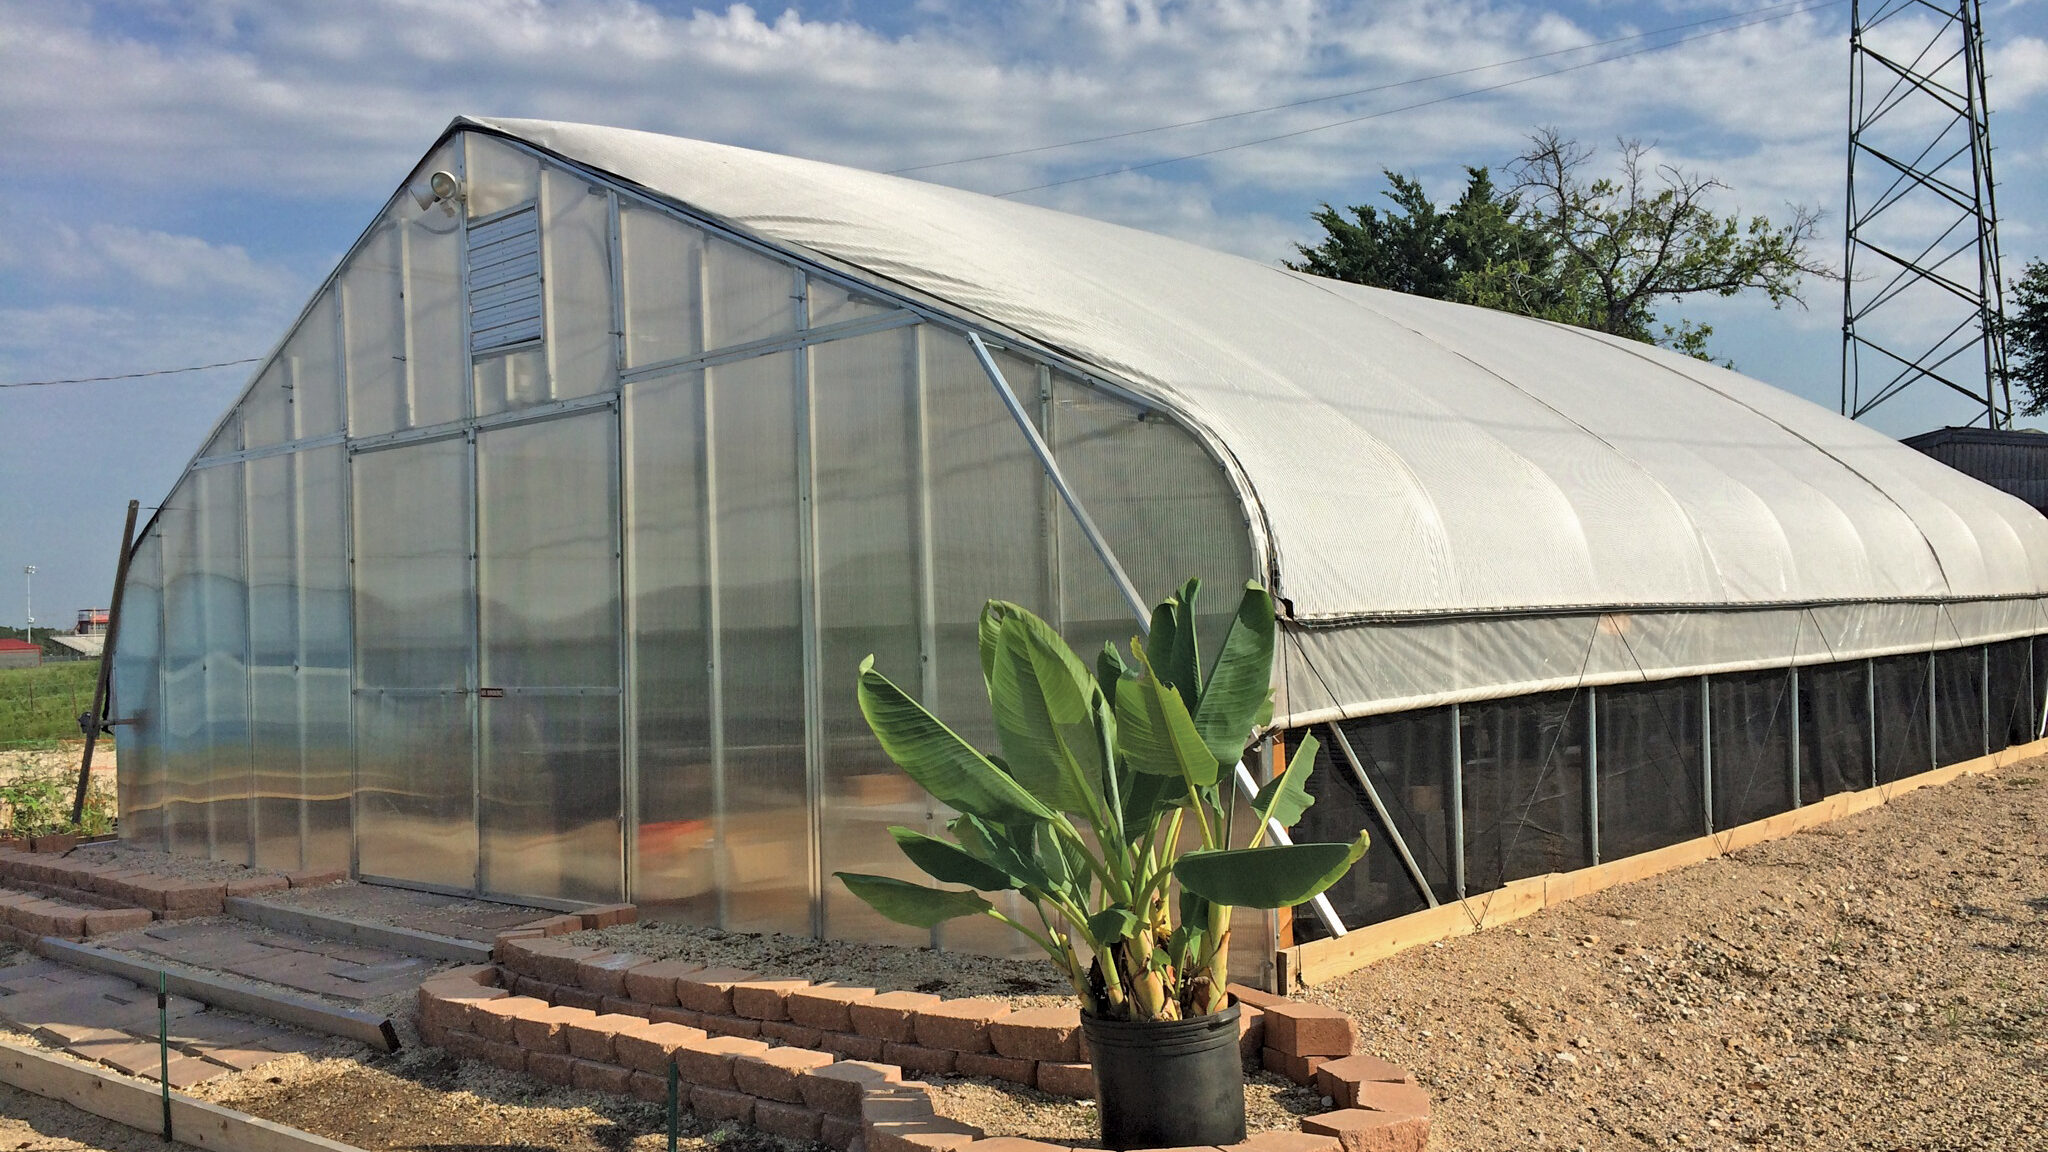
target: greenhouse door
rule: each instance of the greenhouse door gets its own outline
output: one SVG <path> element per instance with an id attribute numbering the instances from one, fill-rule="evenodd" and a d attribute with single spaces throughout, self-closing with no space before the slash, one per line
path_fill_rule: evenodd
<path id="1" fill-rule="evenodd" d="M 471 443 L 461 435 L 356 453 L 350 459 L 353 512 L 352 564 L 355 608 L 356 870 L 362 877 L 464 892 L 475 889 L 477 857 L 473 693 L 475 599 L 472 592 Z"/>
<path id="2" fill-rule="evenodd" d="M 623 885 L 619 520 L 616 412 L 608 408 L 476 432 L 478 647 L 477 688 L 477 805 L 481 850 L 476 882 L 485 894 L 572 901 L 619 900 Z"/>

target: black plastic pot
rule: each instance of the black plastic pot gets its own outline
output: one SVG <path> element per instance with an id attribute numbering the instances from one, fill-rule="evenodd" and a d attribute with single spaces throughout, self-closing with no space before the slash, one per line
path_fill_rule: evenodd
<path id="1" fill-rule="evenodd" d="M 1102 1145 L 1110 1150 L 1232 1145 L 1245 1140 L 1243 1075 L 1239 1052 L 1239 1009 L 1234 1003 L 1223 1012 L 1188 1020 L 1135 1022 L 1103 1020 L 1083 1012 L 1082 1023 L 1095 1073 Z"/>

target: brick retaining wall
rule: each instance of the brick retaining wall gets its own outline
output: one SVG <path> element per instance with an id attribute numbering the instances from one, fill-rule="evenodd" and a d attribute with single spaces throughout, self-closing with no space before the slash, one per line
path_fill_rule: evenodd
<path id="1" fill-rule="evenodd" d="M 496 965 L 471 966 L 442 974 L 422 984 L 419 1001 L 421 1038 L 456 1055 L 563 1085 L 666 1101 L 668 1068 L 676 1066 L 683 1104 L 702 1119 L 744 1122 L 776 1135 L 822 1142 L 842 1152 L 1060 1152 L 1052 1146 L 982 1132 L 938 1115 L 916 1073 L 1001 1078 L 1059 1095 L 1092 1098 L 1095 1087 L 1076 1008 L 1011 1009 L 1006 1002 L 815 983 L 580 946 L 528 931 L 499 937 Z M 1428 1096 L 1404 1069 L 1355 1051 L 1353 1021 L 1334 1010 L 1233 986 L 1241 1006 L 1240 1054 L 1332 1098 L 1333 1111 L 1303 1119 L 1300 1131 L 1259 1133 L 1239 1148 L 1248 1152 L 1421 1152 L 1429 1126 Z"/>

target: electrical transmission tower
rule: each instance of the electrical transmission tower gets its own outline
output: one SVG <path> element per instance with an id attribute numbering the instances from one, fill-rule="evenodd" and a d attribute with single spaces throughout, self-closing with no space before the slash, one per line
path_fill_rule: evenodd
<path id="1" fill-rule="evenodd" d="M 1968 417 L 1953 422 L 2009 428 L 2013 412 L 2001 330 L 2003 311 L 1979 0 L 1852 0 L 1850 97 L 1841 412 L 1857 419 L 1916 385 L 1938 385 L 1950 391 L 1949 411 L 1957 411 L 1952 393 L 1968 398 Z"/>

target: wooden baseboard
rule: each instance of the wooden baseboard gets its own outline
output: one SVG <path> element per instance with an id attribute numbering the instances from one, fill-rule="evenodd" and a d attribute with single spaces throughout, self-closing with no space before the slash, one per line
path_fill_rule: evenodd
<path id="1" fill-rule="evenodd" d="M 25 1045 L 0 1042 L 0 1082 L 64 1103 L 151 1136 L 161 1137 L 164 1103 L 159 1084 L 98 1069 Z M 174 1091 L 169 1095 L 174 1143 L 211 1152 L 360 1152 L 351 1146 L 247 1115 Z"/>
<path id="2" fill-rule="evenodd" d="M 1551 906 L 1615 886 L 1681 868 L 1869 810 L 1911 791 L 1995 770 L 2048 753 L 2048 740 L 2040 740 L 1861 791 L 1841 793 L 1781 814 L 1646 853 L 1578 870 L 1516 880 L 1497 890 L 1354 930 L 1341 937 L 1318 940 L 1279 950 L 1275 963 L 1282 990 L 1325 982 L 1404 951 L 1512 922 Z"/>

